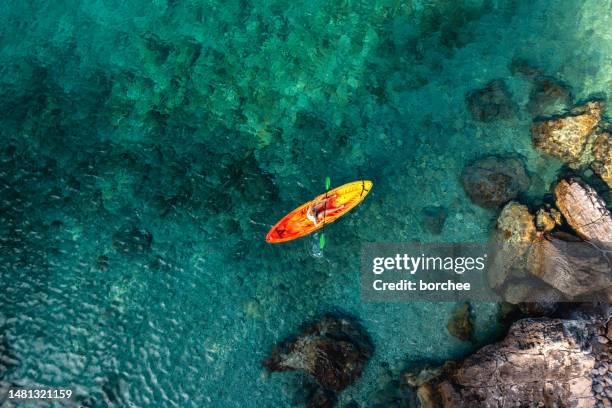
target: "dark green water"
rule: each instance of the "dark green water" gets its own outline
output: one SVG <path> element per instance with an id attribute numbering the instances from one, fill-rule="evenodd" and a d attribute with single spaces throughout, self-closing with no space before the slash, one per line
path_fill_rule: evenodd
<path id="1" fill-rule="evenodd" d="M 532 176 L 531 198 L 543 196 L 561 165 L 533 151 L 530 140 L 528 102 L 533 83 L 526 76 L 510 72 L 511 61 L 521 58 L 538 71 L 568 84 L 575 100 L 608 93 L 612 82 L 611 1 L 447 1 L 298 2 L 93 0 L 89 1 L 4 1 L 0 8 L 0 335 L 5 364 L 0 367 L 0 392 L 10 386 L 72 388 L 77 395 L 71 406 L 106 407 L 270 407 L 302 404 L 301 376 L 293 374 L 266 375 L 260 364 L 274 344 L 320 313 L 338 310 L 357 316 L 373 337 L 376 351 L 361 380 L 341 395 L 339 405 L 388 406 L 389 384 L 409 362 L 460 357 L 477 347 L 450 337 L 445 328 L 452 303 L 370 304 L 359 301 L 359 252 L 361 243 L 383 241 L 486 241 L 497 213 L 471 204 L 457 177 L 467 162 L 486 154 L 520 154 Z M 374 181 L 374 190 L 358 209 L 326 229 L 328 244 L 322 257 L 313 256 L 311 237 L 274 247 L 263 242 L 267 230 L 283 214 L 323 191 L 327 174 L 335 185 L 364 177 Z M 513 117 L 484 123 L 474 120 L 466 105 L 465 94 L 495 79 L 503 79 L 518 110 Z M 475 305 L 477 342 L 485 343 L 499 334 L 494 305 Z M 441 236 L 430 233 L 423 222 L 423 207 L 443 206 L 448 214 Z"/>

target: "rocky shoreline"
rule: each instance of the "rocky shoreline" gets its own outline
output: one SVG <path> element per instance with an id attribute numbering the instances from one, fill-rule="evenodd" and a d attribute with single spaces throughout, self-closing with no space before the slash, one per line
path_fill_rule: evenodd
<path id="1" fill-rule="evenodd" d="M 538 315 L 515 321 L 503 341 L 484 347 L 460 362 L 448 362 L 441 367 L 405 372 L 404 382 L 416 390 L 421 406 L 425 408 L 450 407 L 612 407 L 612 217 L 603 199 L 594 188 L 576 176 L 562 176 L 554 188 L 554 205 L 548 204 L 534 210 L 515 200 L 529 187 L 529 179 L 519 158 L 485 157 L 466 167 L 461 178 L 466 193 L 476 205 L 493 208 L 503 205 L 493 235 L 493 241 L 504 246 L 488 276 L 490 285 L 501 293 L 508 309 L 516 308 L 524 315 Z M 573 172 L 594 172 L 608 187 L 612 187 L 612 143 L 603 118 L 604 102 L 593 100 L 573 108 L 566 114 L 546 118 L 536 117 L 531 129 L 533 144 L 536 149 L 565 163 Z M 476 119 L 486 121 L 513 110 L 504 85 L 494 81 L 485 88 L 468 96 L 468 104 Z M 542 102 L 569 101 L 569 95 L 557 82 L 546 79 L 537 81 L 530 106 L 541 108 Z M 464 316 L 448 326 L 457 338 L 468 339 L 464 331 L 457 331 L 470 320 Z M 488 108 L 476 107 L 479 103 L 496 105 Z"/>
<path id="2" fill-rule="evenodd" d="M 569 318 L 525 318 L 514 323 L 503 341 L 485 347 L 460 362 L 449 362 L 440 368 L 405 374 L 404 379 L 408 385 L 415 387 L 422 407 L 426 408 L 449 407 L 509 407 L 513 406 L 530 407 L 609 407 L 612 390 L 609 367 L 612 350 L 611 345 L 612 337 L 610 317 L 611 310 L 609 305 L 601 309 L 576 312 Z"/>

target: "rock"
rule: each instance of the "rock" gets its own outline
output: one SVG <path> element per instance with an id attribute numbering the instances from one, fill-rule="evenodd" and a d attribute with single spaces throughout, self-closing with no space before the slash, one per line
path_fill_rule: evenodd
<path id="1" fill-rule="evenodd" d="M 535 227 L 533 215 L 529 211 L 527 206 L 514 202 L 509 202 L 502 210 L 497 220 L 495 237 L 497 242 L 508 243 L 529 243 L 534 241 L 537 236 L 537 231 Z"/>
<path id="2" fill-rule="evenodd" d="M 581 164 L 581 157 L 585 151 L 589 137 L 593 134 L 601 119 L 601 115 L 604 107 L 604 103 L 597 101 L 592 101 L 573 109 L 569 114 L 555 118 L 534 122 L 531 130 L 533 143 L 536 148 L 555 157 L 568 164 L 575 167 Z"/>
<path id="3" fill-rule="evenodd" d="M 558 290 L 571 299 L 589 294 L 589 301 L 595 301 L 595 294 L 612 288 L 612 265 L 604 252 L 588 242 L 569 242 L 551 237 L 551 238 L 534 243 L 530 251 L 528 265 L 531 273 Z"/>
<path id="4" fill-rule="evenodd" d="M 559 303 L 563 298 L 559 296 L 559 300 L 553 300 L 549 301 L 543 300 L 538 301 L 522 302 L 518 304 L 520 310 L 524 315 L 531 316 L 552 316 L 559 307 Z M 545 293 L 542 295 L 543 297 L 549 295 Z M 558 293 L 557 291 L 552 293 Z"/>
<path id="5" fill-rule="evenodd" d="M 470 341 L 472 338 L 474 328 L 471 313 L 471 307 L 469 303 L 464 303 L 457 306 L 452 313 L 447 324 L 447 328 L 450 334 L 463 341 Z"/>
<path id="6" fill-rule="evenodd" d="M 562 221 L 560 212 L 553 208 L 547 210 L 541 207 L 536 214 L 536 228 L 540 231 L 545 232 L 549 232 L 553 230 L 557 225 L 561 225 Z"/>
<path id="7" fill-rule="evenodd" d="M 606 337 L 610 340 L 612 340 L 612 318 L 609 322 L 608 320 L 607 326 Z"/>
<path id="8" fill-rule="evenodd" d="M 403 379 L 409 386 L 414 387 L 419 387 L 434 379 L 438 377 L 442 374 L 442 367 L 435 367 L 427 366 L 415 372 L 409 372 L 403 373 Z"/>
<path id="9" fill-rule="evenodd" d="M 502 324 L 507 325 L 517 320 L 521 317 L 524 317 L 521 312 L 517 305 L 504 301 L 503 301 L 498 304 L 497 321 Z"/>
<path id="10" fill-rule="evenodd" d="M 416 389 L 422 406 L 426 408 L 441 407 L 455 408 L 532 406 L 561 407 L 593 407 L 596 401 L 592 393 L 591 371 L 595 365 L 595 356 L 584 351 L 590 349 L 594 334 L 602 321 L 595 318 L 576 317 L 571 319 L 522 319 L 512 325 L 504 341 L 484 347 L 460 363 L 448 363 L 443 367 L 441 375 L 424 383 Z"/>
<path id="11" fill-rule="evenodd" d="M 489 156 L 478 160 L 467 166 L 463 170 L 461 178 L 463 187 L 467 194 L 473 202 L 481 206 L 491 208 L 500 206 L 517 197 L 519 193 L 525 190 L 529 187 L 530 181 L 527 175 L 522 161 L 516 158 L 508 158 L 493 156 Z"/>
<path id="12" fill-rule="evenodd" d="M 532 116 L 548 116 L 562 112 L 568 107 L 571 101 L 571 94 L 568 88 L 554 79 L 546 77 L 537 77 L 534 81 L 534 85 L 532 89 L 527 107 Z"/>
<path id="13" fill-rule="evenodd" d="M 249 318 L 256 319 L 261 319 L 263 316 L 263 312 L 261 304 L 258 299 L 254 298 L 250 298 L 242 302 L 242 309 L 245 316 Z"/>
<path id="14" fill-rule="evenodd" d="M 521 279 L 511 281 L 504 286 L 503 298 L 505 302 L 516 305 L 523 314 L 530 316 L 547 316 L 552 314 L 557 310 L 559 302 L 565 300 L 560 292 L 548 285 L 538 280 L 532 279 Z"/>
<path id="15" fill-rule="evenodd" d="M 595 172 L 603 179 L 610 188 L 612 188 L 612 138 L 608 132 L 604 132 L 599 134 L 593 143 L 592 152 L 594 160 L 591 164 L 591 166 Z"/>
<path id="16" fill-rule="evenodd" d="M 325 316 L 319 321 L 306 328 L 296 339 L 274 348 L 269 358 L 263 364 L 271 371 L 289 371 L 298 370 L 308 372 L 324 389 L 336 392 L 341 391 L 356 381 L 361 375 L 364 366 L 372 354 L 372 343 L 367 334 L 359 325 L 344 318 Z"/>
<path id="17" fill-rule="evenodd" d="M 466 101 L 469 109 L 474 119 L 484 122 L 489 122 L 500 119 L 509 119 L 515 116 L 518 110 L 518 106 L 512 101 L 511 96 L 504 81 L 499 78 L 488 83 L 484 88 L 475 90 L 469 93 L 466 97 Z"/>
<path id="18" fill-rule="evenodd" d="M 336 394 L 332 391 L 327 390 L 321 387 L 318 387 L 314 390 L 313 390 L 309 396 L 306 406 L 308 408 L 332 408 L 336 405 L 337 398 Z"/>
<path id="19" fill-rule="evenodd" d="M 499 246 L 492 264 L 487 270 L 488 283 L 496 290 L 501 288 L 509 276 L 519 277 L 526 275 L 527 259 L 527 252 L 533 242 L 538 239 L 538 235 L 534 221 L 534 216 L 531 214 L 526 206 L 515 202 L 509 202 L 502 210 L 497 220 L 496 227 L 493 236 L 493 242 Z"/>
<path id="20" fill-rule="evenodd" d="M 612 218 L 609 211 L 606 207 L 605 202 L 600 198 L 595 190 L 587 185 L 571 179 L 560 181 L 555 188 L 556 204 L 568 223 L 579 236 L 583 239 L 609 245 L 612 241 Z"/>
<path id="21" fill-rule="evenodd" d="M 423 209 L 423 224 L 426 230 L 433 234 L 437 235 L 441 234 L 447 216 L 447 212 L 444 207 L 436 206 L 429 206 L 424 208 Z"/>
<path id="22" fill-rule="evenodd" d="M 514 57 L 508 67 L 510 71 L 513 75 L 519 74 L 525 76 L 530 79 L 532 79 L 539 75 L 541 75 L 541 71 L 528 62 L 526 59 L 519 57 Z"/>

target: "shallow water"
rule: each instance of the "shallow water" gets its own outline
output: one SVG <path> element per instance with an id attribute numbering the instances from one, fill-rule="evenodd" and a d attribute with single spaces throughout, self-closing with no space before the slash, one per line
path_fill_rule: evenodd
<path id="1" fill-rule="evenodd" d="M 520 199 L 535 203 L 548 192 L 561 164 L 532 150 L 529 132 L 532 79 L 509 68 L 520 58 L 539 73 L 569 85 L 574 102 L 596 95 L 605 98 L 612 82 L 612 1 L 567 1 L 353 2 L 127 1 L 9 1 L 0 4 L 0 121 L 0 337 L 5 364 L 0 367 L 0 387 L 68 387 L 75 390 L 74 406 L 268 407 L 303 404 L 300 374 L 266 374 L 260 365 L 274 344 L 320 313 L 338 310 L 358 317 L 372 336 L 376 350 L 361 380 L 341 394 L 339 405 L 410 404 L 409 391 L 394 391 L 400 371 L 415 361 L 457 358 L 502 334 L 494 304 L 475 304 L 476 344 L 462 343 L 445 331 L 452 303 L 373 304 L 360 302 L 358 254 L 363 241 L 487 241 L 496 213 L 471 204 L 458 177 L 466 163 L 485 154 L 521 155 L 532 177 L 532 188 Z M 323 191 L 327 174 L 335 185 L 364 177 L 374 181 L 374 190 L 354 212 L 326 228 L 327 244 L 322 257 L 312 252 L 312 237 L 273 247 L 263 241 L 268 228 L 283 214 Z M 464 96 L 494 79 L 503 79 L 518 109 L 512 118 L 484 123 L 473 119 Z M 423 223 L 423 207 L 444 206 L 448 214 L 441 236 L 431 234 Z"/>

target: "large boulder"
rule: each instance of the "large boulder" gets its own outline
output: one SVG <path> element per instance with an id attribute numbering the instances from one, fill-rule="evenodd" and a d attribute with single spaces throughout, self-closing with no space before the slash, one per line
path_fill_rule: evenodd
<path id="1" fill-rule="evenodd" d="M 595 132 L 600 122 L 604 105 L 601 101 L 590 101 L 583 105 L 575 108 L 567 115 L 534 122 L 531 130 L 533 142 L 536 148 L 557 158 L 573 167 L 585 164 L 591 159 L 583 157 L 590 154 L 588 146 L 589 139 Z"/>
<path id="2" fill-rule="evenodd" d="M 269 358 L 264 362 L 264 366 L 271 371 L 304 371 L 310 374 L 322 388 L 335 392 L 339 392 L 355 382 L 361 375 L 364 367 L 372 353 L 373 347 L 368 335 L 359 325 L 343 317 L 325 316 L 319 321 L 307 327 L 294 339 L 274 348 Z"/>
<path id="3" fill-rule="evenodd" d="M 499 290 L 510 277 L 520 277 L 526 275 L 526 268 L 528 251 L 533 242 L 537 240 L 539 236 L 535 224 L 535 217 L 531 214 L 526 206 L 515 202 L 509 202 L 502 210 L 498 217 L 495 230 L 493 234 L 493 242 L 497 245 L 497 250 L 492 264 L 487 270 L 487 276 L 489 284 L 494 290 Z"/>
<path id="4" fill-rule="evenodd" d="M 526 206 L 515 202 L 509 202 L 502 210 L 496 222 L 496 229 L 494 233 L 494 238 L 497 243 L 532 243 L 538 236 L 534 217 Z"/>
<path id="5" fill-rule="evenodd" d="M 601 243 L 609 247 L 612 242 L 612 217 L 604 202 L 593 188 L 576 180 L 570 179 L 560 181 L 555 188 L 556 205 L 574 231 L 582 238 L 589 241 Z"/>
<path id="6" fill-rule="evenodd" d="M 523 163 L 520 159 L 505 157 L 489 156 L 475 161 L 464 168 L 461 177 L 463 187 L 467 194 L 473 202 L 481 206 L 492 208 L 500 206 L 516 198 L 523 191 L 529 187 L 530 181 L 525 170 Z"/>
<path id="7" fill-rule="evenodd" d="M 603 179 L 610 188 L 612 188 L 612 138 L 608 132 L 603 132 L 597 136 L 593 144 L 592 153 L 594 161 L 590 164 L 595 172 Z"/>
<path id="8" fill-rule="evenodd" d="M 530 251 L 528 265 L 532 274 L 564 294 L 569 299 L 583 298 L 584 300 L 595 301 L 598 295 L 602 295 L 612 288 L 612 259 L 601 249 L 589 242 L 581 241 L 567 241 L 550 236 L 548 239 L 542 240 L 533 245 Z M 598 300 L 607 300 L 603 298 Z"/>
<path id="9" fill-rule="evenodd" d="M 545 318 L 520 320 L 513 324 L 506 338 L 501 342 L 484 347 L 460 363 L 447 363 L 439 374 L 429 369 L 430 377 L 420 381 L 413 381 L 417 376 L 409 377 L 410 383 L 418 385 L 417 392 L 423 408 L 445 407 L 454 408 L 501 407 L 574 407 L 578 408 L 595 407 L 599 397 L 594 385 L 597 381 L 595 368 L 600 367 L 610 351 L 599 335 L 610 317 L 610 311 L 608 307 L 604 314 L 591 317 L 577 316 L 566 319 L 551 319 Z"/>

